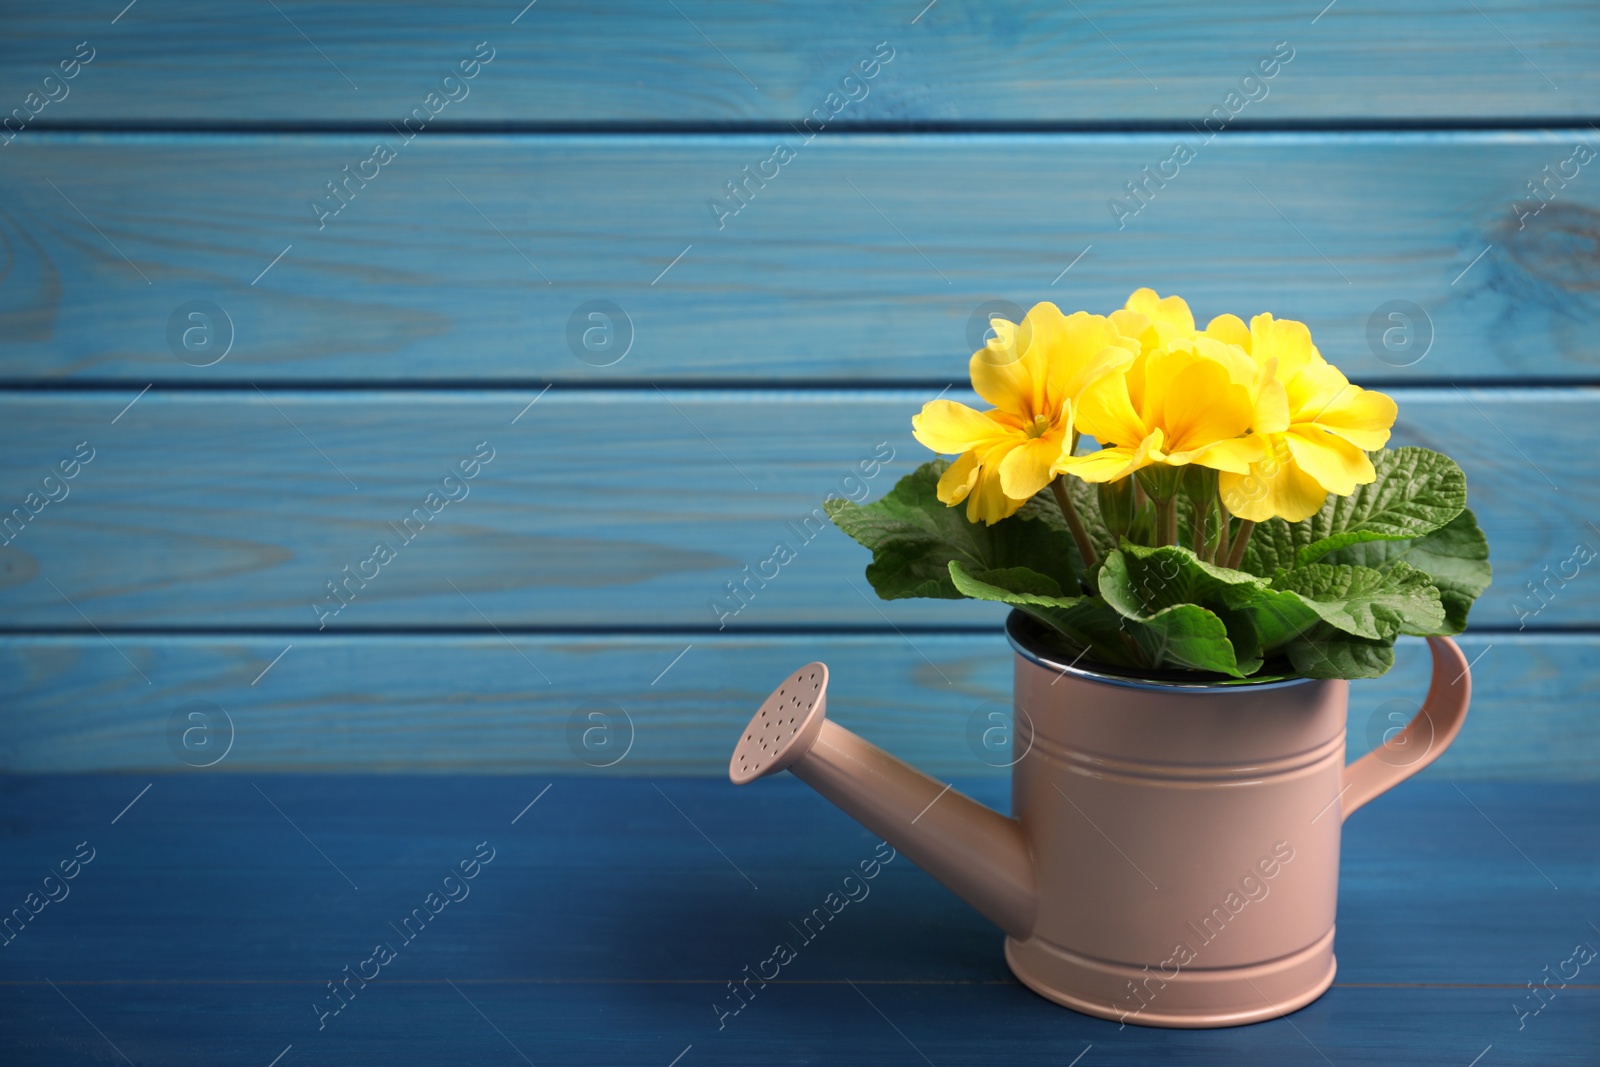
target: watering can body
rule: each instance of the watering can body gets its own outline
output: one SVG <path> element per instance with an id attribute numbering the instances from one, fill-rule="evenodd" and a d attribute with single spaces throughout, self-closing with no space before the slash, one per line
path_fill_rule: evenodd
<path id="1" fill-rule="evenodd" d="M 1348 768 L 1344 763 L 1348 681 L 1296 679 L 1254 684 L 1200 685 L 1125 677 L 1052 659 L 1036 624 L 1016 613 L 1007 625 L 1015 656 L 1012 818 L 1000 815 L 910 767 L 825 718 L 826 667 L 813 663 L 795 673 L 758 712 L 734 751 L 729 774 L 739 784 L 787 768 L 951 888 L 1004 930 L 1006 962 L 1023 984 L 1060 1005 L 1125 1023 L 1173 1027 L 1228 1027 L 1283 1015 L 1314 1000 L 1331 985 L 1341 823 L 1353 810 L 1436 759 L 1459 732 L 1471 693 L 1467 664 L 1449 638 L 1431 638 L 1435 675 L 1427 698 L 1411 724 Z"/>

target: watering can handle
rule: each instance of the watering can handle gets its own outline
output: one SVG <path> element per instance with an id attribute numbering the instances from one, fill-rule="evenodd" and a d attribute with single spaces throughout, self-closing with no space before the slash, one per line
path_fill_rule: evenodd
<path id="1" fill-rule="evenodd" d="M 1450 637 L 1428 637 L 1432 659 L 1432 678 L 1427 697 L 1418 713 L 1399 734 L 1343 769 L 1341 795 L 1343 818 L 1371 800 L 1430 765 L 1451 745 L 1462 727 L 1470 701 L 1471 683 L 1469 666 L 1461 650 Z"/>

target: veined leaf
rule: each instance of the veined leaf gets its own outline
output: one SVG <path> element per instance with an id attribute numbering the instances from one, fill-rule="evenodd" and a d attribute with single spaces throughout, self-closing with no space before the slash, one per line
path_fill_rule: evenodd
<path id="1" fill-rule="evenodd" d="M 1259 658 L 1241 662 L 1222 617 L 1193 601 L 1199 594 L 1213 595 L 1220 601 L 1223 588 L 1231 584 L 1259 584 L 1252 577 L 1203 564 L 1190 551 L 1172 546 L 1150 549 L 1129 545 L 1107 556 L 1097 578 L 1104 601 L 1130 622 L 1126 629 L 1153 667 L 1174 666 L 1244 677 L 1261 665 Z M 1236 575 L 1236 582 L 1221 575 Z"/>
<path id="2" fill-rule="evenodd" d="M 1020 565 L 1051 578 L 1061 589 L 1075 589 L 1077 556 L 1070 536 L 1032 515 L 1015 515 L 992 526 L 967 522 L 964 506 L 948 507 L 936 498 L 937 481 L 949 464 L 937 459 L 904 476 L 886 496 L 866 506 L 835 498 L 824 505 L 831 519 L 848 535 L 874 553 L 865 573 L 881 599 L 924 597 L 958 599 L 964 596 L 951 581 L 949 563 L 957 560 L 974 573 Z"/>
<path id="3" fill-rule="evenodd" d="M 966 597 L 1012 605 L 1062 635 L 1068 645 L 1104 665 L 1138 668 L 1172 667 L 1245 679 L 1260 670 L 1266 656 L 1284 655 L 1297 672 L 1311 678 L 1374 678 L 1391 668 L 1396 635 L 1458 633 L 1490 578 L 1486 541 L 1465 504 L 1465 479 L 1452 460 L 1424 449 L 1402 448 L 1374 456 L 1378 479 L 1349 497 L 1330 499 L 1317 515 L 1294 525 L 1277 519 L 1257 525 L 1240 571 L 1208 563 L 1186 546 L 1114 545 L 1100 517 L 1095 488 L 1069 478 L 1069 489 L 1101 564 L 1086 577 L 1068 528 L 1050 494 L 1042 492 L 1011 517 L 991 526 L 967 521 L 964 507 L 949 508 L 937 500 L 936 483 L 949 464 L 934 460 L 901 479 L 884 498 L 864 506 L 837 499 L 825 504 L 830 518 L 874 555 L 866 574 L 881 597 Z"/>
<path id="4" fill-rule="evenodd" d="M 1273 588 L 1299 595 L 1324 623 L 1351 635 L 1377 641 L 1392 641 L 1400 632 L 1440 634 L 1446 619 L 1438 591 L 1427 574 L 1399 560 L 1384 570 L 1346 565 L 1312 564 L 1278 574 L 1273 580 Z"/>
<path id="5" fill-rule="evenodd" d="M 1147 612 L 1182 603 L 1224 602 L 1235 587 L 1264 588 L 1265 584 L 1255 576 L 1202 561 L 1192 550 L 1179 546 L 1148 547 L 1125 543 L 1116 555 L 1120 556 L 1122 573 L 1127 576 L 1127 584 L 1115 583 L 1108 594 L 1102 581 L 1102 593 L 1110 602 L 1113 595 L 1126 598 L 1128 593 L 1133 593 L 1134 601 L 1125 600 L 1126 606 L 1113 603 L 1122 613 Z"/>
<path id="6" fill-rule="evenodd" d="M 1325 562 L 1371 567 L 1382 570 L 1397 561 L 1402 561 L 1428 574 L 1439 591 L 1445 614 L 1445 633 L 1456 634 L 1465 629 L 1471 606 L 1489 585 L 1492 575 L 1487 542 L 1470 509 L 1464 509 L 1456 518 L 1438 530 L 1419 539 L 1402 541 L 1376 541 L 1350 545 L 1324 556 Z"/>
<path id="7" fill-rule="evenodd" d="M 1394 664 L 1393 641 L 1361 638 L 1341 631 L 1324 622 L 1289 642 L 1285 650 L 1296 672 L 1305 677 L 1323 679 L 1355 679 L 1379 677 L 1388 671 Z"/>
<path id="8" fill-rule="evenodd" d="M 1359 542 L 1418 539 L 1444 527 L 1466 507 L 1466 480 L 1459 466 L 1447 456 L 1427 449 L 1408 446 L 1376 453 L 1373 458 L 1376 479 L 1347 497 L 1331 496 L 1319 512 L 1296 524 L 1274 519 L 1257 525 L 1242 565 L 1250 573 L 1266 576 L 1278 570 L 1314 562 L 1331 552 Z"/>
<path id="9" fill-rule="evenodd" d="M 1267 655 L 1320 622 L 1320 617 L 1298 594 L 1274 590 L 1266 580 L 1242 572 L 1204 562 L 1188 549 L 1177 546 L 1151 548 L 1125 544 L 1121 552 L 1129 585 L 1122 587 L 1101 582 L 1102 595 L 1125 614 L 1150 611 L 1184 603 L 1199 604 L 1223 620 L 1240 666 L 1247 673 Z"/>
<path id="10" fill-rule="evenodd" d="M 1118 666 L 1136 667 L 1143 665 L 1130 651 L 1117 614 L 1104 603 L 1094 598 L 1060 596 L 1058 584 L 1048 576 L 1020 567 L 994 569 L 972 574 L 958 561 L 952 560 L 948 566 L 953 586 L 963 595 L 976 599 L 1010 604 L 1059 632 L 1079 648 L 1091 650 L 1097 662 Z"/>

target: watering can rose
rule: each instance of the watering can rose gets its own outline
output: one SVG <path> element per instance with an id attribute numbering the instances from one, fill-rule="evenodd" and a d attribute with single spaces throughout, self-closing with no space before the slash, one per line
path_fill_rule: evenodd
<path id="1" fill-rule="evenodd" d="M 972 388 L 988 409 L 936 398 L 911 419 L 916 440 L 944 457 L 907 476 L 883 499 L 865 506 L 843 500 L 824 504 L 836 524 L 875 553 L 866 575 L 881 597 L 975 598 L 1006 603 L 1050 626 L 1069 647 L 1110 667 L 1184 669 L 1244 678 L 1274 673 L 1347 678 L 1376 676 L 1391 666 L 1396 636 L 1457 634 L 1490 578 L 1487 544 L 1466 504 L 1466 478 L 1450 458 L 1422 448 L 1386 448 L 1398 411 L 1393 398 L 1352 384 L 1318 349 L 1304 323 L 1263 313 L 1248 321 L 1224 313 L 1199 330 L 1187 302 L 1143 288 L 1106 316 L 1038 303 L 1017 323 L 993 318 L 991 340 L 968 361 Z"/>

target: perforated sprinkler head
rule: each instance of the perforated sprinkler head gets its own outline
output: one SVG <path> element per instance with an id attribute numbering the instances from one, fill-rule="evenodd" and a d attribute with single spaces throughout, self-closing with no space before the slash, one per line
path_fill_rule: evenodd
<path id="1" fill-rule="evenodd" d="M 826 716 L 825 703 L 829 669 L 822 662 L 812 662 L 798 669 L 767 697 L 747 726 L 730 759 L 729 776 L 734 785 L 742 785 L 788 768 L 805 756 L 815 742 Z"/>

